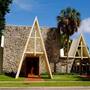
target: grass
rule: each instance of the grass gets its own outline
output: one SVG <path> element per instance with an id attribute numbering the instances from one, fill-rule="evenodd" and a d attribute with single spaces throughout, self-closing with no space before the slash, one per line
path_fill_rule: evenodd
<path id="1" fill-rule="evenodd" d="M 49 87 L 54 86 L 52 87 L 56 87 L 59 86 L 57 87 L 62 86 L 90 86 L 90 82 L 88 81 L 81 82 L 83 81 L 77 82 L 69 82 L 65 81 L 67 82 L 61 81 L 63 82 L 58 82 L 54 81 L 56 82 L 33 82 L 25 83 L 27 82 L 15 83 L 0 83 L 0 87 L 42 87 L 40 86 L 45 87 L 43 86 L 47 87 L 48 86 Z"/>
<path id="2" fill-rule="evenodd" d="M 90 78 L 79 77 L 81 76 L 79 75 L 75 75 L 77 74 L 70 75 L 66 74 L 64 75 L 53 75 L 53 79 L 48 79 L 47 77 L 49 76 L 45 75 L 42 75 L 42 79 L 43 78 L 47 81 L 90 81 Z"/>
<path id="3" fill-rule="evenodd" d="M 25 78 L 21 78 L 21 77 L 17 79 L 16 79 L 13 77 L 12 77 L 5 75 L 0 75 L 0 81 L 23 81 L 24 79 Z"/>
<path id="4" fill-rule="evenodd" d="M 53 79 L 50 79 L 46 76 L 48 75 L 42 75 L 42 77 L 44 80 L 45 81 L 40 81 L 36 82 L 28 81 L 24 78 L 21 78 L 21 77 L 17 79 L 15 79 L 15 78 L 4 75 L 0 75 L 0 87 L 34 87 L 39 86 L 37 87 L 42 86 L 42 87 L 45 86 L 49 86 L 47 87 L 56 86 L 90 86 L 90 78 L 82 78 L 78 75 L 53 75 Z"/>

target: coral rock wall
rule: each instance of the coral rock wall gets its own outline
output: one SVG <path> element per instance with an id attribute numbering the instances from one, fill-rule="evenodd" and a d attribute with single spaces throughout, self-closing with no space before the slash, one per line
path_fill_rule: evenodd
<path id="1" fill-rule="evenodd" d="M 12 72 L 16 73 L 17 71 L 18 66 L 21 59 L 22 54 L 26 43 L 26 41 L 28 37 L 31 27 L 27 26 L 6 26 L 6 28 L 4 32 L 5 40 L 4 48 L 3 63 L 3 68 L 4 72 Z M 56 36 L 58 36 L 54 33 L 56 32 L 49 29 L 51 28 L 41 28 L 41 32 L 45 43 L 46 49 L 48 56 L 50 64 L 51 63 L 50 65 L 53 73 L 54 69 L 53 63 L 58 61 L 59 59 L 59 45 L 58 40 Z M 40 70 L 42 71 L 40 72 L 44 71 L 43 67 L 42 69 L 43 65 L 40 66 L 42 66 Z M 57 68 L 56 72 L 58 70 Z"/>

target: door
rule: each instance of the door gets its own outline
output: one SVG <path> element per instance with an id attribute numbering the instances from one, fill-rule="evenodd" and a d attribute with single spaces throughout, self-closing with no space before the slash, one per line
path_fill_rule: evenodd
<path id="1" fill-rule="evenodd" d="M 29 77 L 31 75 L 39 75 L 39 57 L 26 57 L 25 62 L 26 60 L 26 76 Z"/>

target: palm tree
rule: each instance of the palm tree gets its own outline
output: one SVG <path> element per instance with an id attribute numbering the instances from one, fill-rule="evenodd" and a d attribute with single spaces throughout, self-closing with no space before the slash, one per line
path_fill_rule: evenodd
<path id="1" fill-rule="evenodd" d="M 76 10 L 72 8 L 68 7 L 68 8 L 61 10 L 60 14 L 57 16 L 57 27 L 60 34 L 61 35 L 65 35 L 66 36 L 67 44 L 67 57 L 66 64 L 67 62 L 66 69 L 67 74 L 68 72 L 68 58 L 69 44 L 69 37 L 74 34 L 74 33 L 78 31 L 78 27 L 80 26 L 80 21 L 81 21 L 80 17 L 80 13 Z M 62 38 L 61 37 L 61 39 L 62 39 Z"/>

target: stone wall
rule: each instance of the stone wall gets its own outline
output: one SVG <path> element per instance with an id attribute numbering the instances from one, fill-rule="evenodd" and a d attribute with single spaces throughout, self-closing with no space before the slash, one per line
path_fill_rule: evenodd
<path id="1" fill-rule="evenodd" d="M 6 26 L 5 33 L 4 31 L 5 40 L 4 53 L 3 57 L 4 55 L 3 60 L 3 68 L 4 72 L 15 72 L 16 73 L 19 63 L 21 59 L 22 54 L 26 43 L 26 41 L 28 37 L 31 27 L 25 26 Z M 45 41 L 47 36 L 46 34 L 48 30 L 44 28 L 42 28 L 42 32 L 41 30 L 42 34 L 43 37 Z"/>
<path id="2" fill-rule="evenodd" d="M 17 68 L 19 64 L 21 58 L 24 48 L 28 35 L 28 33 L 31 31 L 29 29 L 32 27 L 25 27 L 11 26 L 6 26 L 6 29 L 4 33 L 5 38 L 4 51 L 3 66 L 3 70 L 6 72 L 16 72 L 17 70 Z"/>
<path id="3" fill-rule="evenodd" d="M 3 65 L 3 49 L 4 48 L 0 47 L 0 74 L 2 74 L 2 70 L 3 66 L 2 63 Z"/>
<path id="4" fill-rule="evenodd" d="M 23 52 L 25 45 L 27 39 L 30 31 L 31 27 L 27 26 L 6 26 L 5 33 L 4 31 L 5 41 L 4 51 L 3 60 L 3 68 L 4 72 L 12 72 L 16 73 L 17 71 L 18 66 Z M 50 64 L 52 71 L 53 72 L 54 72 L 56 68 L 56 72 L 61 72 L 61 69 L 60 64 L 61 66 L 59 59 L 59 47 L 60 49 L 59 45 L 60 47 L 59 43 L 60 44 L 56 33 L 55 30 L 51 30 L 50 28 L 41 28 L 41 32 L 44 40 L 46 49 Z M 41 72 L 46 70 L 42 69 L 41 68 Z M 42 65 L 41 65 L 42 67 L 44 66 Z"/>

